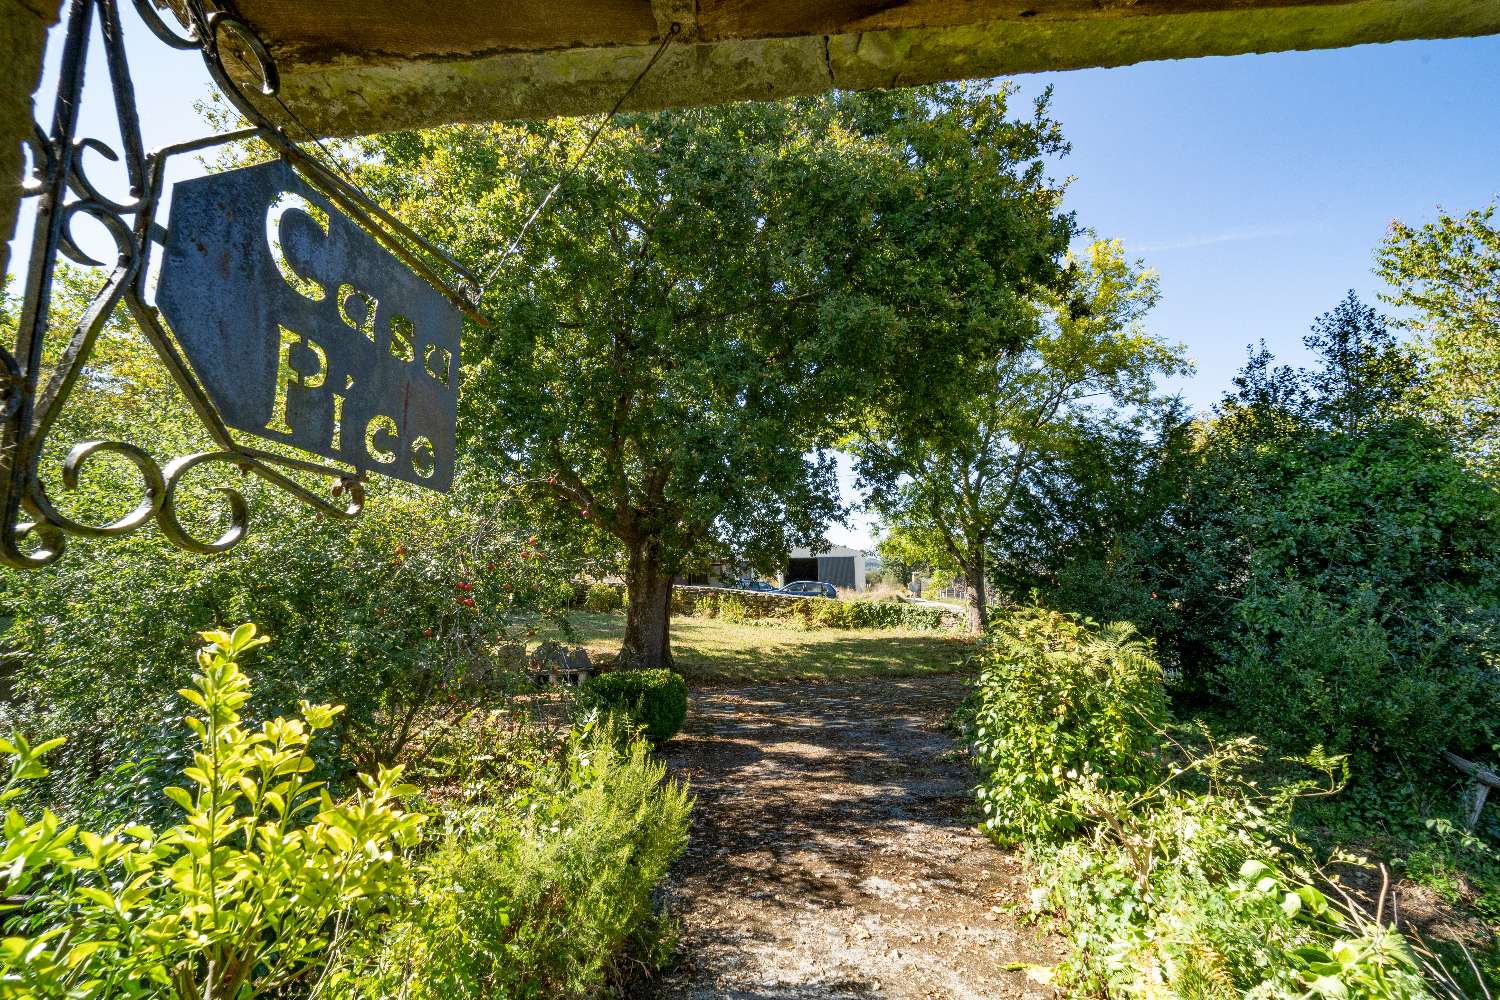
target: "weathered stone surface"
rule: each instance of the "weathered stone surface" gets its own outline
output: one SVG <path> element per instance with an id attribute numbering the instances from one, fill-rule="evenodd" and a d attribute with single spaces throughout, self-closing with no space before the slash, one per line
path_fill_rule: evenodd
<path id="1" fill-rule="evenodd" d="M 650 45 L 571 49 L 542 53 L 510 53 L 441 61 L 360 60 L 352 57 L 314 67 L 295 67 L 283 75 L 282 97 L 307 128 L 327 135 L 425 126 L 442 121 L 475 121 L 585 114 L 611 109 L 658 47 Z M 822 37 L 672 46 L 633 94 L 625 109 L 677 107 L 716 102 L 764 99 L 815 92 L 832 86 L 825 41 Z M 274 104 L 264 107 L 268 115 L 285 118 Z"/>
<path id="2" fill-rule="evenodd" d="M 587 679 L 594 672 L 588 651 L 580 647 L 565 647 L 556 642 L 549 640 L 540 644 L 530 657 L 529 675 L 536 683 L 564 683 L 577 684 Z"/>
<path id="3" fill-rule="evenodd" d="M 323 134 L 356 134 L 452 122 L 591 113 L 610 109 L 640 72 L 674 23 L 681 27 L 675 42 L 625 107 L 647 109 L 814 93 L 832 87 L 863 88 L 1198 56 L 1333 47 L 1373 42 L 1500 33 L 1500 0 L 893 0 L 543 0 L 455 4 L 439 0 L 236 0 L 233 9 L 266 38 L 284 79 L 282 98 L 303 125 Z M 21 144 L 32 123 L 32 94 L 39 80 L 46 28 L 58 19 L 60 0 L 0 0 L 0 210 L 0 236 L 13 232 L 23 160 Z M 0 266 L 8 265 L 8 251 L 0 247 Z M 154 0 L 164 8 L 181 0 Z M 285 117 L 274 103 L 266 112 Z"/>
<path id="4" fill-rule="evenodd" d="M 1199 56 L 1333 47 L 1394 40 L 1500 33 L 1498 0 L 911 0 L 873 5 L 864 0 L 520 0 L 512 4 L 452 5 L 433 0 L 332 0 L 314 5 L 294 0 L 238 0 L 236 7 L 267 39 L 282 69 L 284 99 L 303 123 L 322 133 L 345 134 L 463 121 L 599 112 L 611 107 L 647 62 L 672 23 L 682 26 L 677 42 L 632 96 L 627 108 L 673 107 L 804 94 L 834 87 L 864 88 Z"/>
<path id="5" fill-rule="evenodd" d="M 32 131 L 34 118 L 32 96 L 40 79 L 47 29 L 58 20 L 59 3 L 54 0 L 0 0 L 0 90 L 0 181 L 6 188 L 0 199 L 0 274 L 9 268 L 9 242 L 14 232 L 24 161 L 23 142 Z"/>

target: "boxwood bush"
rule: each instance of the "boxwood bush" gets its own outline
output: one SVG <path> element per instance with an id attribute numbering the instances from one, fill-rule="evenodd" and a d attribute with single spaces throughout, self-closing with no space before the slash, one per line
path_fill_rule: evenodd
<path id="1" fill-rule="evenodd" d="M 1162 671 L 1150 648 L 1127 622 L 1100 626 L 1084 617 L 1026 606 L 996 620 L 980 657 L 979 704 L 973 720 L 976 760 L 983 776 L 977 793 L 984 813 L 983 828 L 1000 843 L 1055 839 L 1084 825 L 1087 813 L 1078 794 L 1085 789 L 1130 792 L 1148 787 L 1159 778 L 1158 735 L 1167 717 Z"/>
<path id="2" fill-rule="evenodd" d="M 611 612 L 620 610 L 624 604 L 624 596 L 618 588 L 612 585 L 604 583 L 594 583 L 589 586 L 584 596 L 583 603 L 586 610 L 593 612 Z"/>
<path id="3" fill-rule="evenodd" d="M 602 713 L 617 712 L 625 715 L 635 724 L 643 728 L 646 736 L 654 742 L 666 741 L 680 731 L 686 719 L 687 707 L 686 684 L 681 676 L 668 669 L 652 669 L 613 672 L 592 677 L 579 686 L 578 705 L 584 711 L 596 710 Z"/>

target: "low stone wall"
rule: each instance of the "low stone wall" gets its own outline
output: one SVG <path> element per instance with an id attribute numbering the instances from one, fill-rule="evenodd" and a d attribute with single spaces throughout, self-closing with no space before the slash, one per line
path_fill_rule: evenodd
<path id="1" fill-rule="evenodd" d="M 790 619 L 804 616 L 809 620 L 819 604 L 863 604 L 867 601 L 831 601 L 827 599 L 799 597 L 773 593 L 691 585 L 675 585 L 672 592 L 672 611 L 677 615 L 715 614 L 722 602 L 732 599 L 743 609 L 743 616 L 748 619 Z M 967 624 L 962 612 L 949 608 L 932 609 L 928 606 L 902 603 L 903 607 L 936 611 L 939 629 L 959 630 Z M 582 604 L 590 585 L 577 584 L 578 603 Z M 623 600 L 624 586 L 611 584 L 621 594 Z"/>
<path id="2" fill-rule="evenodd" d="M 697 613 L 699 602 L 704 599 L 715 600 L 731 595 L 745 607 L 748 618 L 780 617 L 790 613 L 794 605 L 812 599 L 772 593 L 703 586 L 675 585 L 673 589 L 673 609 L 675 613 L 692 614 Z"/>

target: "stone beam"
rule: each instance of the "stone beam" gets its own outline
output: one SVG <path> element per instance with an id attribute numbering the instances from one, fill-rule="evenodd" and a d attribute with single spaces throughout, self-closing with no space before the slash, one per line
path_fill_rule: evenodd
<path id="1" fill-rule="evenodd" d="M 609 109 L 641 70 L 672 23 L 681 25 L 676 41 L 635 93 L 626 108 L 649 109 L 813 93 L 833 87 L 876 88 L 1041 71 L 1122 65 L 1152 60 L 1338 47 L 1368 43 L 1500 33 L 1500 0 L 883 0 L 533 0 L 455 4 L 441 0 L 234 0 L 233 6 L 268 42 L 282 72 L 284 101 L 303 124 L 322 134 L 352 134 L 454 122 L 594 113 Z"/>
<path id="2" fill-rule="evenodd" d="M 58 20 L 60 0 L 0 0 L 0 75 L 0 181 L 6 188 L 0 199 L 0 273 L 6 273 L 9 265 L 9 241 L 13 236 L 24 164 L 23 144 L 33 132 L 33 95 L 40 81 L 47 31 Z"/>

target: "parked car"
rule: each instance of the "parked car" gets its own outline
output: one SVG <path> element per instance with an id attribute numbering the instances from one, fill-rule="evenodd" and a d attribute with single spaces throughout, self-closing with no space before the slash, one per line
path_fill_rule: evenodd
<path id="1" fill-rule="evenodd" d="M 833 584 L 817 581 L 795 581 L 776 590 L 775 593 L 791 596 L 837 598 L 837 591 Z"/>
<path id="2" fill-rule="evenodd" d="M 732 585 L 734 589 L 746 590 L 758 592 L 775 592 L 776 588 L 767 582 L 751 578 L 742 578 L 734 580 Z"/>

